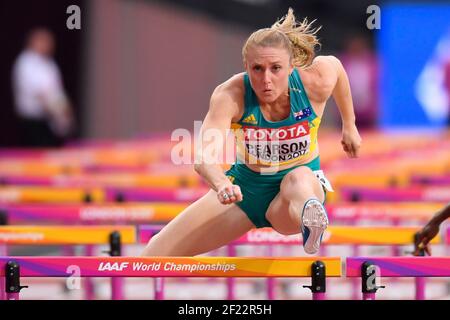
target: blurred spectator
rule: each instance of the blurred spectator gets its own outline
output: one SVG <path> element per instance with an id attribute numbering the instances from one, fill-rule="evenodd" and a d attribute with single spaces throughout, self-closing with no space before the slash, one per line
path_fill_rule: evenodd
<path id="1" fill-rule="evenodd" d="M 54 36 L 49 30 L 41 28 L 31 30 L 26 40 L 26 47 L 17 58 L 13 67 L 13 87 L 15 102 L 15 110 L 20 122 L 20 138 L 22 146 L 33 147 L 56 147 L 61 145 L 74 129 L 74 121 L 72 109 L 63 87 L 60 71 L 52 57 L 55 46 Z"/>
<path id="2" fill-rule="evenodd" d="M 365 128 L 371 128 L 376 125 L 378 110 L 377 65 L 376 55 L 372 52 L 366 39 L 361 36 L 354 36 L 348 42 L 345 51 L 340 58 L 348 75 L 351 87 L 356 119 L 358 127 Z"/>

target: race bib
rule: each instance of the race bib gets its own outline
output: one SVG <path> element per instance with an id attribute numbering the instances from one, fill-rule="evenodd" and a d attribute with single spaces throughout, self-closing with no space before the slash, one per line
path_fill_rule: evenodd
<path id="1" fill-rule="evenodd" d="M 303 121 L 287 127 L 277 128 L 242 127 L 246 152 L 253 157 L 259 162 L 268 162 L 272 164 L 280 164 L 294 160 L 309 153 L 310 149 L 311 141 L 310 131 L 308 121 Z"/>

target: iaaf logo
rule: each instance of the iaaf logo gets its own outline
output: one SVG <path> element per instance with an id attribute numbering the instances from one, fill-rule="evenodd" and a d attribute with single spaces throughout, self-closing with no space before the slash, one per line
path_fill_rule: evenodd
<path id="1" fill-rule="evenodd" d="M 98 271 L 122 271 L 128 267 L 129 266 L 129 262 L 120 262 L 122 263 L 117 262 L 113 263 L 109 262 L 102 262 L 99 264 Z"/>

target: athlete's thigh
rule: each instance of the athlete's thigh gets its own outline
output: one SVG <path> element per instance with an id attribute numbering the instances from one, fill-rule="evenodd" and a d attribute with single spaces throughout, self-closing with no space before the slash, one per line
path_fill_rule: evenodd
<path id="1" fill-rule="evenodd" d="M 253 228 L 254 226 L 242 210 L 236 204 L 226 205 L 221 204 L 217 198 L 216 192 L 211 189 L 208 193 L 185 209 L 178 215 L 154 237 L 151 240 L 145 249 L 142 255 L 151 256 L 193 256 L 213 250 L 226 244 Z"/>

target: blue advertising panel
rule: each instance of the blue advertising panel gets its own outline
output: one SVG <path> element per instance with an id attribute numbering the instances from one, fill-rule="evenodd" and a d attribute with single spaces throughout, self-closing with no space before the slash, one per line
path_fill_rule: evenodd
<path id="1" fill-rule="evenodd" d="M 445 126 L 449 115 L 450 103 L 450 5 L 436 4 L 390 4 L 381 8 L 381 28 L 378 32 L 378 48 L 381 61 L 380 88 L 381 101 L 379 117 L 379 123 L 382 128 L 427 127 L 437 128 Z"/>

